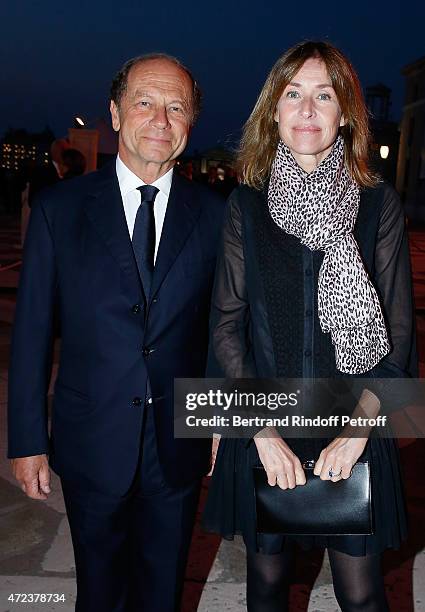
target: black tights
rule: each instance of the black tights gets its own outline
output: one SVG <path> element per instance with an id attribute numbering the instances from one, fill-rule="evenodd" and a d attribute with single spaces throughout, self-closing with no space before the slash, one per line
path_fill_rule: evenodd
<path id="1" fill-rule="evenodd" d="M 388 612 L 389 608 L 386 600 L 383 581 L 379 554 L 356 557 L 330 549 L 328 551 L 333 580 L 335 595 L 342 612 Z M 273 555 L 267 555 L 260 553 L 247 553 L 247 606 L 248 612 L 284 612 L 288 610 L 288 600 L 290 581 L 290 573 L 294 563 L 294 547 L 288 543 L 286 550 L 281 553 Z"/>

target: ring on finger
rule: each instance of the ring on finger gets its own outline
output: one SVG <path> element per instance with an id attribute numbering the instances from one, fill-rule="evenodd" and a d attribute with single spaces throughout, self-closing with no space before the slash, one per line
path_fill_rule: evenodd
<path id="1" fill-rule="evenodd" d="M 328 474 L 330 478 L 337 477 L 341 476 L 342 472 L 342 467 L 338 473 L 334 472 L 333 471 L 332 466 L 330 466 L 328 472 Z"/>

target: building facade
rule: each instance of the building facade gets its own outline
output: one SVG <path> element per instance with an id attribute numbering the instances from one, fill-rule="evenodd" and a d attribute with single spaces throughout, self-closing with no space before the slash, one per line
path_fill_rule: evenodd
<path id="1" fill-rule="evenodd" d="M 46 165 L 49 161 L 49 151 L 51 142 L 54 140 L 54 135 L 50 129 L 46 128 L 45 130 L 39 133 L 30 133 L 23 129 L 9 129 L 5 134 L 1 142 L 1 148 L 0 153 L 1 157 L 0 164 L 2 169 L 13 173 L 22 173 L 34 166 Z"/>
<path id="2" fill-rule="evenodd" d="M 401 126 L 400 143 L 397 170 L 397 189 L 405 203 L 408 215 L 413 218 L 419 218 L 425 220 L 425 56 L 405 67 L 402 73 L 405 78 L 405 101 Z"/>

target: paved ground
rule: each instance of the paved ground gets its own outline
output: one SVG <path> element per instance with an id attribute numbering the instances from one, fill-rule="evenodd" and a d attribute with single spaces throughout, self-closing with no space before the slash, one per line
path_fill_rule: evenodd
<path id="1" fill-rule="evenodd" d="M 45 503 L 27 500 L 13 482 L 5 456 L 6 448 L 6 425 L 5 414 L 9 341 L 21 255 L 19 230 L 14 219 L 0 217 L 0 501 L 0 612 L 24 611 L 71 612 L 75 598 L 74 564 L 67 523 L 59 483 L 54 476 L 53 493 Z M 401 449 L 410 519 L 410 537 L 401 550 L 386 553 L 384 557 L 384 574 L 392 612 L 425 612 L 425 487 L 420 477 L 425 471 L 424 441 L 403 440 Z M 219 538 L 202 533 L 197 525 L 195 530 L 186 578 L 183 612 L 221 612 L 225 611 L 238 612 L 246 609 L 245 602 L 244 548 L 240 541 L 219 543 Z M 297 611 L 321 612 L 338 610 L 333 594 L 327 557 L 316 552 L 308 555 L 299 555 L 294 572 L 294 585 L 291 591 L 291 610 Z M 425 232 L 411 230 L 411 249 L 415 283 L 421 362 L 425 361 Z M 65 594 L 65 603 L 13 603 L 7 600 L 11 593 L 44 593 Z M 200 505 L 200 512 L 208 489 L 206 480 Z"/>

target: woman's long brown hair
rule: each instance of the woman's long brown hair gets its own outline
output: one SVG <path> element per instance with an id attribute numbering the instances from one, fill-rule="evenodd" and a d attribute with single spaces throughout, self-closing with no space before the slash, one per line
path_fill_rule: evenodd
<path id="1" fill-rule="evenodd" d="M 265 181 L 269 176 L 279 140 L 278 126 L 274 119 L 277 104 L 287 84 L 291 82 L 306 60 L 310 58 L 319 58 L 324 62 L 346 123 L 340 130 L 344 138 L 346 166 L 352 177 L 362 187 L 374 186 L 379 180 L 368 165 L 370 138 L 368 114 L 358 76 L 348 59 L 334 46 L 326 42 L 307 41 L 297 44 L 280 57 L 271 70 L 250 116 L 244 127 L 238 157 L 238 169 L 242 178 L 242 182 L 257 189 L 261 189 Z"/>

